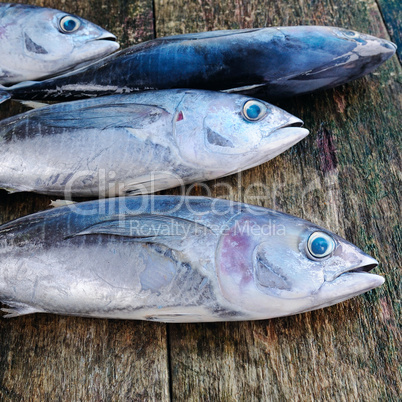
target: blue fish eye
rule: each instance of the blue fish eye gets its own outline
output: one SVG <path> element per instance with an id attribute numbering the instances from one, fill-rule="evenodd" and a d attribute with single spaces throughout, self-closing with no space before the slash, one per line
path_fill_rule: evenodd
<path id="1" fill-rule="evenodd" d="M 267 109 L 265 105 L 261 102 L 256 100 L 248 100 L 243 106 L 243 114 L 245 118 L 249 121 L 257 121 L 264 117 L 266 115 Z"/>
<path id="2" fill-rule="evenodd" d="M 68 15 L 62 18 L 59 23 L 61 31 L 65 33 L 71 33 L 77 31 L 81 25 L 81 23 L 79 19 L 75 17 Z"/>
<path id="3" fill-rule="evenodd" d="M 307 248 L 309 253 L 312 257 L 320 259 L 329 256 L 333 252 L 335 248 L 335 244 L 334 240 L 330 236 L 325 233 L 321 232 L 313 232 L 310 236 L 307 242 Z"/>

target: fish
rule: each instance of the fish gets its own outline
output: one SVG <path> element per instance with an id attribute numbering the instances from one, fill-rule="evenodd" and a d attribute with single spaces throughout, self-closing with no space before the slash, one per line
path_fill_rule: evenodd
<path id="1" fill-rule="evenodd" d="M 255 95 L 255 91 L 262 91 L 266 100 L 289 97 L 340 85 L 371 72 L 395 53 L 396 47 L 392 42 L 342 28 L 313 26 L 295 26 L 251 29 L 229 30 L 185 34 L 155 39 L 127 48 L 78 71 L 37 82 L 20 83 L 0 92 L 0 102 L 12 98 L 26 100 L 69 100 L 121 93 L 158 89 L 187 88 L 247 93 Z"/>
<path id="2" fill-rule="evenodd" d="M 82 18 L 62 11 L 30 5 L 0 3 L 0 52 L 1 56 L 0 65 L 0 85 L 11 85 L 23 81 L 42 79 L 71 69 L 80 67 L 87 63 L 106 56 L 115 51 L 120 47 L 113 34 Z"/>
<path id="3" fill-rule="evenodd" d="M 330 306 L 366 292 L 383 284 L 385 278 L 368 272 L 377 266 L 377 261 L 346 240 L 312 223 L 296 217 L 262 207 L 221 199 L 179 196 L 143 196 L 113 198 L 84 202 L 35 213 L 0 226 L 0 301 L 7 306 L 3 310 L 8 318 L 34 313 L 49 313 L 89 317 L 144 320 L 166 322 L 202 322 L 258 320 L 293 315 Z"/>
<path id="4" fill-rule="evenodd" d="M 115 95 L 56 104 L 37 109 L 0 121 L 0 186 L 11 192 L 26 191 L 66 197 L 104 197 L 145 194 L 190 183 L 223 177 L 263 163 L 275 157 L 308 135 L 308 130 L 302 127 L 302 120 L 264 101 L 242 95 L 200 90 L 173 89 L 121 95 Z"/>

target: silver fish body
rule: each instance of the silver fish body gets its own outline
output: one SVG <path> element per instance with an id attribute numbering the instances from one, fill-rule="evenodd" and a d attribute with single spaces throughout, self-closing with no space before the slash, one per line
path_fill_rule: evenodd
<path id="1" fill-rule="evenodd" d="M 79 17 L 57 10 L 28 5 L 0 3 L 0 84 L 8 85 L 24 81 L 39 79 L 61 73 L 73 68 L 106 56 L 117 50 L 119 46 L 114 35 L 94 24 Z"/>
<path id="2" fill-rule="evenodd" d="M 9 317 L 38 312 L 43 312 L 94 317 L 179 322 L 223 321 L 264 319 L 301 313 L 335 304 L 381 285 L 384 281 L 383 277 L 368 273 L 378 262 L 343 239 L 307 221 L 260 207 L 218 199 L 197 197 L 157 196 L 140 197 L 123 197 L 80 203 L 34 214 L 0 226 L 0 301 L 10 307 L 5 309 Z"/>
<path id="3" fill-rule="evenodd" d="M 59 196 L 106 196 L 148 193 L 189 183 L 222 177 L 260 164 L 278 155 L 308 135 L 308 130 L 301 128 L 302 121 L 282 110 L 265 102 L 239 95 L 197 90 L 164 90 L 112 96 L 53 105 L 25 113 L 0 122 L 0 186 L 11 191 L 30 191 Z"/>
<path id="4" fill-rule="evenodd" d="M 262 91 L 266 99 L 298 95 L 343 84 L 371 72 L 394 54 L 397 46 L 386 40 L 337 27 L 298 26 L 218 31 L 179 35 L 152 40 L 123 50 L 78 71 L 39 82 L 22 83 L 0 93 L 0 103 L 10 98 L 20 99 L 67 100 L 152 89 L 189 88 L 238 92 Z"/>

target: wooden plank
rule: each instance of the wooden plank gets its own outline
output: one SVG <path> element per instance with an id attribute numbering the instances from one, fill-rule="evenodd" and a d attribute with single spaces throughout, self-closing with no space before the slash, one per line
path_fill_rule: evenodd
<path id="1" fill-rule="evenodd" d="M 96 400 L 118 401 L 127 400 L 168 400 L 168 378 L 166 358 L 166 333 L 163 325 L 130 321 L 86 319 L 45 315 L 38 315 L 11 320 L 0 320 L 0 399 L 20 401 L 68 400 L 73 401 Z"/>
<path id="2" fill-rule="evenodd" d="M 87 319 L 46 315 L 34 315 L 8 320 L 0 318 L 0 399 L 5 401 L 96 400 L 121 401 L 128 400 L 169 400 L 169 380 L 167 355 L 166 326 L 153 323 Z M 62 1 L 47 0 L 43 1 L 23 1 L 26 3 L 55 8 L 74 13 L 98 24 L 115 33 L 123 46 L 153 38 L 153 17 L 151 0 L 130 1 L 116 0 L 107 1 L 89 0 L 77 2 L 72 0 Z M 0 222 L 5 222 L 20 216 L 46 209 L 51 201 L 49 197 L 24 193 L 7 195 L 5 191 L 0 191 Z M 26 110 L 21 106 L 12 102 L 0 105 L 0 119 Z"/>
<path id="3" fill-rule="evenodd" d="M 389 32 L 392 40 L 398 47 L 397 52 L 400 62 L 402 62 L 402 9 L 401 4 L 399 0 L 377 0 L 378 4 L 382 14 L 384 21 Z"/>
<path id="4" fill-rule="evenodd" d="M 399 370 L 401 334 L 400 330 L 401 232 L 400 226 L 401 208 L 400 192 L 401 152 L 400 126 L 401 104 L 400 65 L 395 57 L 372 75 L 336 89 L 281 102 L 280 106 L 303 119 L 312 133 L 306 140 L 268 163 L 243 173 L 240 177 L 231 177 L 187 189 L 190 194 L 202 194 L 235 199 L 281 210 L 311 220 L 346 238 L 382 262 L 375 272 L 385 275 L 386 283 L 379 289 L 333 307 L 293 317 L 257 322 L 186 325 L 168 325 L 172 373 L 172 396 L 178 400 L 362 400 L 399 400 L 402 383 Z M 210 0 L 157 0 L 155 10 L 157 36 L 214 29 L 241 28 L 274 25 L 334 25 L 389 38 L 375 1 L 328 1 L 303 2 L 295 0 L 271 2 L 259 0 L 244 2 L 233 0 L 214 1 Z"/>
<path id="5" fill-rule="evenodd" d="M 275 208 L 306 218 L 344 236 L 381 261 L 378 271 L 386 276 L 387 282 L 381 289 L 332 308 L 288 318 L 257 322 L 186 325 L 164 325 L 149 323 L 97 320 L 40 315 L 0 321 L 0 398 L 4 400 L 169 400 L 169 366 L 171 370 L 172 395 L 175 400 L 213 400 L 321 400 L 397 400 L 402 385 L 398 370 L 400 307 L 400 229 L 398 225 L 400 206 L 398 175 L 401 169 L 399 125 L 401 93 L 397 78 L 401 70 L 395 58 L 374 75 L 338 89 L 285 102 L 280 105 L 303 119 L 313 134 L 305 141 L 275 160 L 235 177 L 209 183 L 210 193 L 203 186 L 187 187 L 189 193 L 221 196 Z M 223 28 L 295 24 L 330 24 L 348 27 L 386 37 L 386 32 L 375 2 L 329 1 L 306 2 L 224 1 L 175 1 L 157 0 L 157 35 Z M 118 35 L 125 45 L 151 34 L 151 2 L 109 1 L 54 2 L 36 1 L 36 4 L 65 9 L 99 23 Z M 27 194 L 7 195 L 0 191 L 0 222 L 48 207 L 49 198 Z M 0 118 L 19 112 L 22 107 L 0 105 Z"/>

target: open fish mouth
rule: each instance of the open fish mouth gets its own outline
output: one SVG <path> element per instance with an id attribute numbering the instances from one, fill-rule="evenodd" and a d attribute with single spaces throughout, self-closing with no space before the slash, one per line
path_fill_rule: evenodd
<path id="1" fill-rule="evenodd" d="M 278 127 L 273 131 L 269 133 L 268 137 L 275 137 L 279 138 L 287 144 L 287 148 L 295 144 L 304 138 L 309 134 L 309 131 L 303 127 L 304 122 L 295 116 L 291 116 L 284 124 Z"/>
<path id="2" fill-rule="evenodd" d="M 92 41 L 101 41 L 99 40 L 106 41 L 117 42 L 117 37 L 114 35 L 108 32 L 106 32 L 102 34 L 102 35 Z"/>
<path id="3" fill-rule="evenodd" d="M 323 282 L 326 283 L 331 283 L 340 286 L 341 284 L 344 288 L 340 295 L 341 299 L 338 299 L 336 302 L 342 301 L 358 295 L 378 287 L 382 285 L 386 281 L 383 277 L 379 275 L 369 273 L 363 269 L 355 269 L 344 273 L 337 277 L 334 281 L 330 282 Z"/>
<path id="4" fill-rule="evenodd" d="M 365 255 L 360 262 L 347 268 L 338 270 L 337 272 L 325 275 L 325 281 L 330 282 L 335 280 L 344 275 L 358 274 L 362 274 L 378 276 L 379 275 L 369 274 L 370 271 L 378 266 L 378 261 L 373 258 L 367 255 Z"/>
<path id="5" fill-rule="evenodd" d="M 346 273 L 358 273 L 367 272 L 367 273 L 373 269 L 379 264 L 374 264 L 374 263 L 370 265 L 360 266 L 356 268 L 346 271 Z"/>
<path id="6" fill-rule="evenodd" d="M 370 273 L 371 270 L 377 267 L 378 263 L 374 258 L 370 257 L 366 257 L 363 263 L 358 266 L 350 268 L 339 274 L 334 280 L 337 281 L 341 280 L 349 283 L 356 282 L 356 284 L 362 287 L 361 293 L 375 288 L 383 284 L 385 280 L 382 276 Z"/>
<path id="7" fill-rule="evenodd" d="M 302 128 L 304 124 L 304 122 L 300 119 L 294 116 L 292 116 L 289 120 L 288 122 L 287 122 L 283 125 L 279 127 L 278 128 L 278 129 L 289 128 L 293 127 Z"/>
<path id="8" fill-rule="evenodd" d="M 332 275 L 326 276 L 324 283 L 321 286 L 316 295 L 317 305 L 315 309 L 326 307 L 346 300 L 381 286 L 385 281 L 384 277 L 369 272 L 376 267 L 377 267 L 378 263 L 375 259 L 369 256 L 365 256 L 363 260 L 358 264 Z"/>

